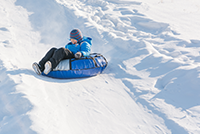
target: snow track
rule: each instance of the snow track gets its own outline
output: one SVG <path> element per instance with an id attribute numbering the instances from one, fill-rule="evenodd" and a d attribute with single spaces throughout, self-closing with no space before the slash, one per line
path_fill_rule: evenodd
<path id="1" fill-rule="evenodd" d="M 143 133 L 174 134 L 196 134 L 200 133 L 200 107 L 199 60 L 200 42 L 196 30 L 188 36 L 189 27 L 194 30 L 200 28 L 196 24 L 200 22 L 199 15 L 199 2 L 194 0 L 190 2 L 185 1 L 181 3 L 176 1 L 162 0 L 154 0 L 150 2 L 126 0 L 25 0 L 3 0 L 0 4 L 0 15 L 2 19 L 0 24 L 0 105 L 2 109 L 0 113 L 0 134 L 12 133 L 19 134 L 64 134 L 68 133 L 73 134 L 139 134 Z M 42 56 L 52 47 L 62 47 L 68 42 L 69 32 L 74 28 L 79 28 L 85 36 L 89 36 L 93 38 L 93 42 L 92 51 L 101 53 L 107 58 L 109 63 L 104 73 L 98 76 L 89 78 L 79 79 L 58 80 L 36 75 L 32 70 L 31 65 L 34 61 L 39 61 Z M 187 15 L 190 20 L 181 18 Z M 185 27 L 184 31 L 181 27 Z"/>

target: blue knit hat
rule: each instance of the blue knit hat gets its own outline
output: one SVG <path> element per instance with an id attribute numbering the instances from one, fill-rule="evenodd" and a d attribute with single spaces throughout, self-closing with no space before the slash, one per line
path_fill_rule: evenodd
<path id="1" fill-rule="evenodd" d="M 70 33 L 70 39 L 74 39 L 78 41 L 79 43 L 81 41 L 83 37 L 82 36 L 81 31 L 78 29 L 73 29 Z"/>

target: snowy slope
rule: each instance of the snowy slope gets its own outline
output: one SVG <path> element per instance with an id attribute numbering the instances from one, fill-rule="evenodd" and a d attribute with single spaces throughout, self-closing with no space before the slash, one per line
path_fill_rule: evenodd
<path id="1" fill-rule="evenodd" d="M 199 65 L 200 59 L 199 55 L 200 47 L 199 33 L 200 29 L 200 2 L 196 0 L 187 1 L 169 0 L 134 0 L 36 0 L 2 0 L 0 4 L 0 14 L 1 18 L 0 25 L 0 102 L 1 109 L 0 116 L 0 134 L 67 134 L 139 134 L 143 133 L 174 134 L 196 134 L 200 133 L 200 88 L 199 77 L 200 69 Z M 69 40 L 69 32 L 74 28 L 79 28 L 84 35 L 92 37 L 93 41 L 92 51 L 102 53 L 108 60 L 109 64 L 103 74 L 91 78 L 60 80 L 35 75 L 30 65 L 35 61 L 39 61 L 42 56 L 52 47 L 63 47 Z"/>

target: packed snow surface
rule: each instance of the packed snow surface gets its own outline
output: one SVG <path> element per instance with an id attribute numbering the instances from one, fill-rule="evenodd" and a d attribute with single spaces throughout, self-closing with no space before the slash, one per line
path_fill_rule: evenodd
<path id="1" fill-rule="evenodd" d="M 200 0 L 1 0 L 0 5 L 0 105 L 0 134 L 200 134 L 200 16 Z M 97 52 L 102 54 L 108 59 L 108 66 L 103 73 L 94 77 L 78 79 L 68 79 L 64 80 L 49 78 L 35 74 L 31 66 L 34 61 L 38 62 L 51 47 L 63 47 L 68 43 L 70 31 L 75 28 L 79 28 L 85 36 L 92 37 L 93 41 L 92 52 Z"/>

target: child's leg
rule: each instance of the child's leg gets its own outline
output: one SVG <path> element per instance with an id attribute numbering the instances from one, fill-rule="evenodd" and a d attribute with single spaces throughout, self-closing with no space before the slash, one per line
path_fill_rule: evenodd
<path id="1" fill-rule="evenodd" d="M 65 48 L 60 48 L 56 50 L 53 55 L 51 59 L 50 57 L 50 60 L 48 61 L 50 61 L 52 65 L 52 69 L 56 68 L 56 67 L 60 62 L 61 60 L 65 59 L 69 59 L 74 58 L 74 54 L 69 50 Z"/>
<path id="2" fill-rule="evenodd" d="M 41 68 L 41 72 L 45 71 L 44 70 L 44 66 L 46 62 L 50 60 L 50 59 L 53 55 L 56 50 L 59 50 L 56 48 L 51 48 L 42 59 L 39 63 L 39 64 Z"/>

